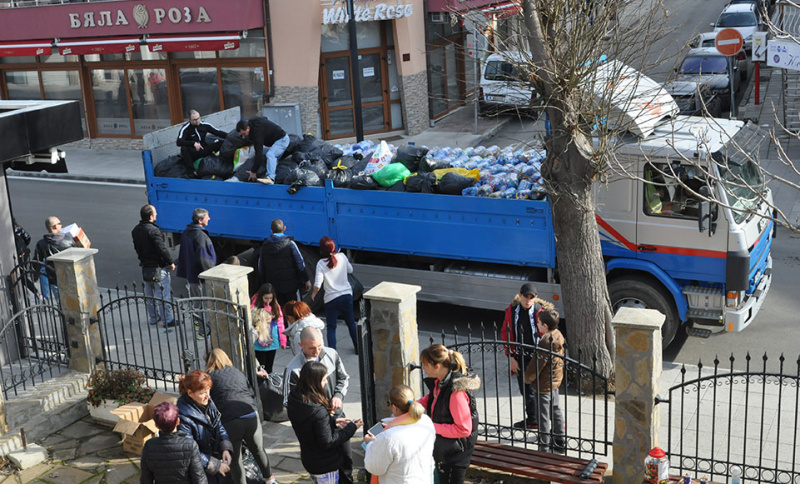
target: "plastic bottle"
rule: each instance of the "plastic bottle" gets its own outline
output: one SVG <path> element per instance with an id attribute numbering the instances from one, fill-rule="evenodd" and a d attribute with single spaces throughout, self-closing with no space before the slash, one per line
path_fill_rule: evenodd
<path id="1" fill-rule="evenodd" d="M 731 476 L 731 484 L 742 484 L 742 473 L 741 469 L 737 466 L 732 466 L 730 470 Z"/>

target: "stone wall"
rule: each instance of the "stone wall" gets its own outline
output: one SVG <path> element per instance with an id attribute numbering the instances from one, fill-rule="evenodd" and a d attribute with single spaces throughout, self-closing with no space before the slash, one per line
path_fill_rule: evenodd
<path id="1" fill-rule="evenodd" d="M 429 107 L 427 78 L 427 74 L 424 70 L 418 73 L 408 76 L 402 76 L 400 79 L 401 98 L 403 102 L 403 115 L 405 123 L 406 133 L 411 136 L 416 135 L 426 130 L 429 126 Z"/>
<path id="2" fill-rule="evenodd" d="M 301 113 L 303 133 L 309 133 L 315 136 L 322 138 L 322 126 L 319 125 L 319 90 L 318 86 L 275 86 L 275 95 L 271 98 L 271 102 L 278 104 L 284 103 L 299 104 Z"/>

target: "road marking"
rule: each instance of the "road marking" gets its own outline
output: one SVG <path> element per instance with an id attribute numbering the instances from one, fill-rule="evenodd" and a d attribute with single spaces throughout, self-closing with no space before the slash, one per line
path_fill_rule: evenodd
<path id="1" fill-rule="evenodd" d="M 143 188 L 147 186 L 143 184 L 120 183 L 114 182 L 104 182 L 84 180 L 75 180 L 55 178 L 45 177 L 19 176 L 7 176 L 8 179 L 21 180 L 36 181 L 49 182 L 64 183 L 83 184 L 126 187 L 137 188 Z"/>

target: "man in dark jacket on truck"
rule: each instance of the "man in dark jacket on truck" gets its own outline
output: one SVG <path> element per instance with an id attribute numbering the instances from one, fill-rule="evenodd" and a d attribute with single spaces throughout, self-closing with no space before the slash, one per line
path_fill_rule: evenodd
<path id="1" fill-rule="evenodd" d="M 237 132 L 244 137 L 249 139 L 255 149 L 255 162 L 252 171 L 248 171 L 249 181 L 257 181 L 267 184 L 273 184 L 276 174 L 277 163 L 290 144 L 290 139 L 288 135 L 281 127 L 264 117 L 257 116 L 246 120 L 240 120 L 236 126 Z M 265 156 L 262 149 L 266 146 L 270 147 Z"/>
<path id="2" fill-rule="evenodd" d="M 135 251 L 139 259 L 143 277 L 146 300 L 146 308 L 150 325 L 154 325 L 160 322 L 166 327 L 175 326 L 171 302 L 171 282 L 170 271 L 175 270 L 175 265 L 166 245 L 164 235 L 156 224 L 157 212 L 153 205 L 145 205 L 140 210 L 140 222 L 131 232 Z"/>
<path id="3" fill-rule="evenodd" d="M 259 251 L 257 267 L 261 283 L 269 283 L 273 285 L 276 293 L 278 302 L 281 307 L 287 302 L 293 300 L 300 300 L 298 291 L 301 287 L 307 292 L 312 288 L 306 270 L 303 258 L 294 242 L 291 238 L 285 235 L 285 226 L 282 220 L 276 219 L 271 222 L 272 235 L 265 239 Z"/>
<path id="4" fill-rule="evenodd" d="M 179 132 L 177 139 L 176 144 L 181 147 L 181 158 L 184 164 L 192 171 L 194 171 L 194 161 L 202 158 L 218 150 L 228 134 L 208 123 L 202 122 L 200 114 L 195 110 L 191 110 L 189 114 L 189 121 L 184 124 Z M 220 139 L 210 143 L 205 139 L 208 132 L 220 138 Z"/>
<path id="5" fill-rule="evenodd" d="M 187 279 L 190 297 L 197 298 L 204 296 L 199 274 L 213 267 L 217 264 L 215 249 L 211 240 L 205 228 L 211 219 L 208 211 L 202 208 L 196 208 L 192 215 L 192 223 L 188 224 L 182 234 L 178 259 L 177 276 Z M 208 333 L 208 329 L 203 322 L 202 313 L 202 302 L 196 302 L 194 309 L 195 326 L 200 329 L 197 337 L 205 337 Z"/>

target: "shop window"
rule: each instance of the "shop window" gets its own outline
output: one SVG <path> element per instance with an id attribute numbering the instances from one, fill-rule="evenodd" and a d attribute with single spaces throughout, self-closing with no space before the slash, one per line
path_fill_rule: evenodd
<path id="1" fill-rule="evenodd" d="M 121 69 L 101 69 L 91 71 L 92 89 L 98 135 L 131 135 L 130 117 L 127 88 L 128 84 L 125 80 L 125 71 Z"/>
<path id="2" fill-rule="evenodd" d="M 188 119 L 190 110 L 197 110 L 201 115 L 220 111 L 219 83 L 216 68 L 185 68 L 179 70 L 179 76 L 181 99 L 184 119 Z"/>
<path id="3" fill-rule="evenodd" d="M 445 48 L 438 48 L 430 50 L 429 57 L 429 62 L 431 89 L 431 101 L 434 117 L 438 116 L 447 112 L 447 83 L 445 67 Z"/>
<path id="4" fill-rule="evenodd" d="M 263 104 L 264 88 L 264 71 L 262 67 L 246 67 L 242 68 L 221 68 L 223 95 L 223 103 L 226 108 L 237 106 L 241 106 L 241 113 L 242 117 L 248 118 L 256 115 L 260 115 Z"/>
<path id="5" fill-rule="evenodd" d="M 323 25 L 321 43 L 321 53 L 349 50 L 349 32 L 347 24 L 343 24 L 327 25 Z M 358 22 L 356 27 L 358 50 L 381 47 L 381 24 L 388 24 L 391 22 Z"/>
<path id="6" fill-rule="evenodd" d="M 446 62 L 447 96 L 446 94 L 448 109 L 452 109 L 462 104 L 461 95 L 459 88 L 459 77 L 457 72 L 456 49 L 453 44 L 450 44 L 445 47 Z"/>
<path id="7" fill-rule="evenodd" d="M 40 100 L 41 96 L 38 72 L 34 71 L 17 71 L 13 72 L 6 72 L 5 77 L 9 100 Z"/>
<path id="8" fill-rule="evenodd" d="M 334 137 L 345 135 L 350 135 L 355 132 L 354 117 L 354 113 L 352 109 L 346 109 L 344 110 L 340 110 L 330 111 L 329 117 L 330 121 L 330 131 L 329 133 L 330 137 Z"/>
<path id="9" fill-rule="evenodd" d="M 219 51 L 220 58 L 262 58 L 266 57 L 266 41 L 263 33 L 263 29 L 252 29 L 247 32 L 247 37 L 240 40 L 238 49 L 226 51 Z"/>
<path id="10" fill-rule="evenodd" d="M 79 60 L 79 56 L 75 55 L 64 55 L 58 54 L 56 49 L 52 50 L 57 53 L 50 55 L 39 56 L 42 63 L 77 63 Z"/>
<path id="11" fill-rule="evenodd" d="M 171 124 L 165 74 L 164 69 L 128 69 L 128 76 L 135 135 L 142 136 L 150 132 L 169 127 Z"/>
<path id="12" fill-rule="evenodd" d="M 386 28 L 385 30 L 386 34 L 386 38 L 385 38 L 387 47 L 388 46 L 394 46 L 394 44 L 393 22 L 386 22 Z"/>
<path id="13" fill-rule="evenodd" d="M 643 204 L 645 215 L 696 220 L 698 215 L 699 199 L 691 192 L 698 193 L 701 187 L 706 184 L 702 171 L 693 166 L 687 165 L 660 163 L 650 163 L 645 166 L 644 173 L 644 197 Z M 716 204 L 715 213 L 711 215 L 716 218 Z"/>
<path id="14" fill-rule="evenodd" d="M 35 63 L 37 59 L 33 56 L 10 56 L 6 57 L 0 57 L 0 64 L 20 64 Z"/>
<path id="15" fill-rule="evenodd" d="M 216 59 L 216 51 L 190 51 L 188 52 L 173 52 L 172 55 L 173 59 L 187 59 L 191 60 L 196 59 Z"/>
<path id="16" fill-rule="evenodd" d="M 82 130 L 86 133 L 85 108 L 82 95 L 79 74 L 77 70 L 68 70 L 66 71 L 42 71 L 41 76 L 45 100 L 75 100 L 79 102 L 81 119 Z"/>

